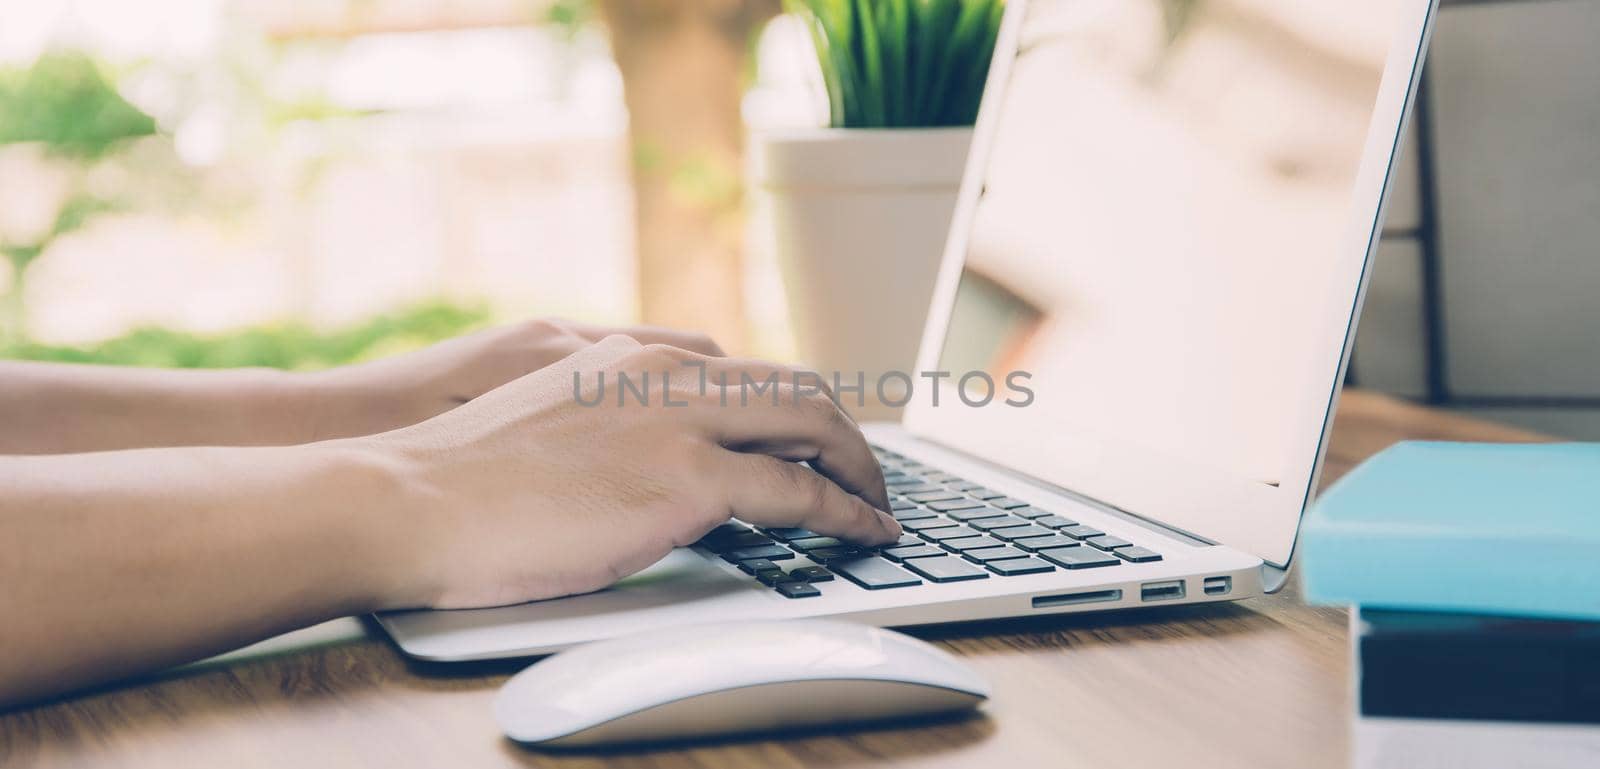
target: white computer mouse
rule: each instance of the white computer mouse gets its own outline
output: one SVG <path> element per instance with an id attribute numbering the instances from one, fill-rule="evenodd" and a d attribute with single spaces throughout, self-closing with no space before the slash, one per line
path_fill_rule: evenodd
<path id="1" fill-rule="evenodd" d="M 507 681 L 494 702 L 495 717 L 506 735 L 520 742 L 547 746 L 576 747 L 684 739 L 728 734 L 847 724 L 939 714 L 974 708 L 989 696 L 989 684 L 965 663 L 928 643 L 891 631 L 841 621 L 787 620 L 690 625 L 588 644 L 536 662 Z"/>

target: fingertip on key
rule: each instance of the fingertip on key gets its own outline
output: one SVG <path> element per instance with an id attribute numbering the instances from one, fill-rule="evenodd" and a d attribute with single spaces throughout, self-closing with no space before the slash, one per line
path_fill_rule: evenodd
<path id="1" fill-rule="evenodd" d="M 901 535 L 903 531 L 899 522 L 890 515 L 881 511 L 876 511 L 879 521 L 887 536 L 890 541 L 897 540 Z"/>

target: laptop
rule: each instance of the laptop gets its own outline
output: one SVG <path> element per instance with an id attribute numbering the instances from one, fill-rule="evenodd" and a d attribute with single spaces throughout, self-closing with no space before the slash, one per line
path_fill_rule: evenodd
<path id="1" fill-rule="evenodd" d="M 905 537 L 892 547 L 864 551 L 799 529 L 764 530 L 732 521 L 633 577 L 597 593 L 491 609 L 384 613 L 377 619 L 407 655 L 440 662 L 546 654 L 584 642 L 689 623 L 830 616 L 885 627 L 1245 599 L 1281 588 L 1292 560 L 1299 520 L 1315 486 L 1435 6 L 1431 0 L 1173 2 L 1169 0 L 1009 0 L 920 349 L 917 371 L 952 374 L 921 378 L 901 423 L 863 426 L 878 454 Z"/>

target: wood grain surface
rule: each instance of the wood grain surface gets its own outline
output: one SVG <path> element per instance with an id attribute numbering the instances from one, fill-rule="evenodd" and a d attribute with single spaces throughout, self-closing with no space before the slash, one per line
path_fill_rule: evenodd
<path id="1" fill-rule="evenodd" d="M 994 683 L 994 697 L 979 716 L 954 721 L 598 754 L 546 754 L 523 749 L 499 737 L 489 712 L 495 689 L 520 663 L 426 666 L 404 660 L 375 630 L 365 639 L 274 657 L 145 679 L 0 716 L 0 766 L 7 767 L 611 767 L 981 767 L 1341 767 L 1346 764 L 1348 719 L 1346 616 L 1340 609 L 1305 606 L 1293 585 L 1277 595 L 1230 604 L 1035 618 L 917 629 L 912 634 L 939 643 L 972 663 Z M 1539 441 L 1534 434 L 1433 411 L 1354 391 L 1341 402 L 1324 481 L 1335 479 L 1366 456 L 1405 438 L 1493 441 Z"/>

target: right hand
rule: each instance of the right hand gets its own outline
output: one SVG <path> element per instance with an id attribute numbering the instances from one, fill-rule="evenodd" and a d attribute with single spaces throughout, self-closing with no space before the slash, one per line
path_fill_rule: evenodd
<path id="1" fill-rule="evenodd" d="M 643 346 L 631 337 L 613 336 L 421 424 L 363 440 L 401 462 L 417 519 L 391 529 L 391 536 L 405 537 L 409 557 L 399 558 L 386 606 L 452 608 L 500 605 L 595 591 L 647 566 L 734 516 L 756 525 L 801 527 L 865 545 L 887 544 L 900 536 L 900 526 L 889 514 L 882 472 L 858 428 L 827 394 L 794 389 L 790 369 L 755 361 L 712 357 L 664 345 Z M 741 407 L 737 387 L 742 371 L 761 381 L 774 371 L 781 373 L 779 406 L 766 394 Z M 649 371 L 648 406 L 632 398 L 618 406 L 616 377 L 623 372 L 637 383 Z M 580 404 L 574 393 L 574 374 L 580 376 L 587 402 L 602 371 L 606 382 L 604 401 L 592 406 Z M 670 372 L 672 406 L 662 405 L 662 372 Z M 707 366 L 710 381 L 701 395 L 699 371 L 684 362 Z M 719 373 L 726 372 L 730 398 L 721 405 Z"/>

